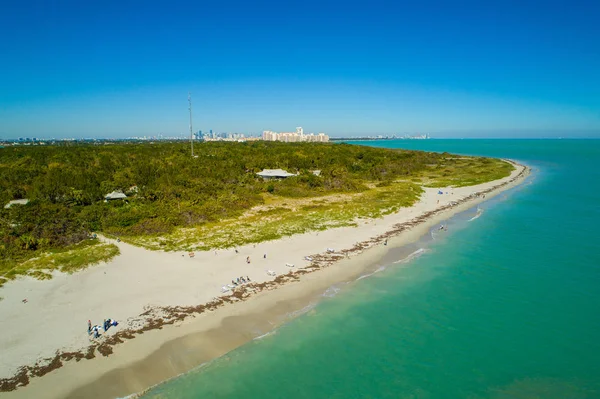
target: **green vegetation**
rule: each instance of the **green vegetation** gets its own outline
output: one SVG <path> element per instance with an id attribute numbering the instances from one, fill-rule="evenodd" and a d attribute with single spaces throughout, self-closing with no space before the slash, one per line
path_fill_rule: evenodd
<path id="1" fill-rule="evenodd" d="M 239 217 L 206 224 L 194 228 L 180 229 L 171 234 L 158 237 L 139 236 L 128 238 L 135 244 L 154 249 L 174 250 L 184 248 L 188 250 L 208 250 L 212 248 L 224 248 L 276 239 L 286 236 L 336 227 L 354 226 L 360 218 L 376 218 L 396 211 L 402 207 L 410 206 L 419 199 L 422 189 L 418 186 L 410 183 L 396 182 L 382 188 L 373 189 L 355 194 L 335 194 L 317 199 L 286 199 L 283 206 L 283 199 L 265 194 L 265 202 L 270 205 L 256 207 Z"/>
<path id="2" fill-rule="evenodd" d="M 191 158 L 187 143 L 131 143 L 73 144 L 52 146 L 12 147 L 0 149 L 0 206 L 14 199 L 29 198 L 28 205 L 13 205 L 8 209 L 0 208 L 0 254 L 3 277 L 11 278 L 18 274 L 31 273 L 42 279 L 46 268 L 72 271 L 82 267 L 88 261 L 112 254 L 80 256 L 92 232 L 99 232 L 154 249 L 208 248 L 229 246 L 261 241 L 307 231 L 354 224 L 359 217 L 376 217 L 410 205 L 418 199 L 422 186 L 471 185 L 507 176 L 513 167 L 499 160 L 403 150 L 390 150 L 343 144 L 259 142 L 241 143 L 209 142 L 196 146 L 196 158 Z M 264 168 L 281 168 L 299 175 L 280 181 L 264 181 L 255 175 Z M 104 202 L 104 196 L 116 189 L 128 195 L 127 201 Z M 82 258 L 68 264 L 66 257 Z M 321 170 L 320 177 L 310 171 Z"/>
<path id="3" fill-rule="evenodd" d="M 515 169 L 512 165 L 497 159 L 478 157 L 466 157 L 454 158 L 448 157 L 441 163 L 434 165 L 428 165 L 427 170 L 419 173 L 427 187 L 444 187 L 449 186 L 460 187 L 476 185 L 508 176 Z"/>
<path id="4" fill-rule="evenodd" d="M 119 250 L 117 246 L 113 244 L 100 243 L 96 240 L 86 240 L 72 246 L 68 249 L 56 249 L 45 252 L 37 252 L 35 257 L 19 262 L 14 259 L 2 259 L 0 262 L 0 287 L 7 281 L 15 278 L 19 275 L 28 275 L 40 279 L 48 279 L 52 278 L 51 271 L 58 270 L 62 272 L 71 273 L 85 268 L 92 265 L 107 261 L 119 254 Z"/>

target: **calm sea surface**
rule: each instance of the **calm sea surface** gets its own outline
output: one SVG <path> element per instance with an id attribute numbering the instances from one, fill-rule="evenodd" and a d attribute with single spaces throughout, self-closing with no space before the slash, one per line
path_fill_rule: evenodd
<path id="1" fill-rule="evenodd" d="M 337 295 L 323 299 L 316 307 L 267 336 L 243 346 L 224 357 L 153 389 L 144 398 L 450 398 L 550 398 L 563 399 L 600 398 L 600 140 L 428 140 L 410 141 L 361 142 L 355 144 L 513 158 L 535 169 L 527 183 L 480 205 L 480 211 L 473 210 L 453 218 L 448 232 L 434 233 L 422 243 L 423 253 L 408 262 L 389 262 L 381 272 L 344 286 Z"/>

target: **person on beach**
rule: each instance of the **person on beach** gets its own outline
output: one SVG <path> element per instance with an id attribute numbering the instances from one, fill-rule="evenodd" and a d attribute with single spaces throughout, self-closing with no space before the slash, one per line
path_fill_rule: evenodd
<path id="1" fill-rule="evenodd" d="M 265 260 L 267 258 L 267 254 L 265 253 L 263 257 Z"/>
<path id="2" fill-rule="evenodd" d="M 235 253 L 238 254 L 239 253 L 237 249 L 235 249 Z"/>
<path id="3" fill-rule="evenodd" d="M 246 260 L 247 263 L 250 264 L 250 257 L 248 256 Z"/>
<path id="4" fill-rule="evenodd" d="M 250 282 L 251 281 L 249 277 L 250 276 L 246 276 L 247 283 L 248 282 Z"/>
<path id="5" fill-rule="evenodd" d="M 384 246 L 387 246 L 388 242 L 387 238 L 384 242 Z"/>
<path id="6" fill-rule="evenodd" d="M 92 331 L 92 329 L 91 320 L 88 320 L 88 335 L 90 335 Z"/>

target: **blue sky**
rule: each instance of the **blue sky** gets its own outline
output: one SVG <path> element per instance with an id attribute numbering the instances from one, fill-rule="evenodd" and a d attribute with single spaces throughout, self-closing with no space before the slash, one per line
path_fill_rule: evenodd
<path id="1" fill-rule="evenodd" d="M 113 1 L 96 2 L 47 0 L 28 2 L 4 2 L 0 16 L 0 138 L 31 137 L 123 137 L 135 135 L 182 134 L 188 132 L 187 93 L 191 91 L 194 104 L 194 129 L 254 133 L 264 130 L 289 131 L 300 125 L 307 130 L 340 136 L 427 132 L 435 136 L 526 137 L 600 137 L 600 1 L 375 1 L 347 2 L 315 1 L 288 2 L 246 1 L 193 2 Z"/>

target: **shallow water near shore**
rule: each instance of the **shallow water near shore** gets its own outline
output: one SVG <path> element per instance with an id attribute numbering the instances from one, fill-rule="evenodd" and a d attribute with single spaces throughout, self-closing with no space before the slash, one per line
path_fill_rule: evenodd
<path id="1" fill-rule="evenodd" d="M 600 237 L 600 189 L 593 186 L 600 181 L 600 140 L 431 140 L 411 141 L 363 142 L 359 144 L 510 158 L 529 164 L 535 171 L 524 184 L 449 220 L 448 231 L 433 231 L 421 241 L 399 249 L 391 249 L 369 276 L 341 287 L 332 287 L 317 305 L 304 309 L 304 313 L 271 333 L 253 341 L 208 364 L 150 390 L 143 398 L 235 398 L 239 397 L 288 398 L 599 398 L 600 390 L 600 252 L 597 247 Z"/>

